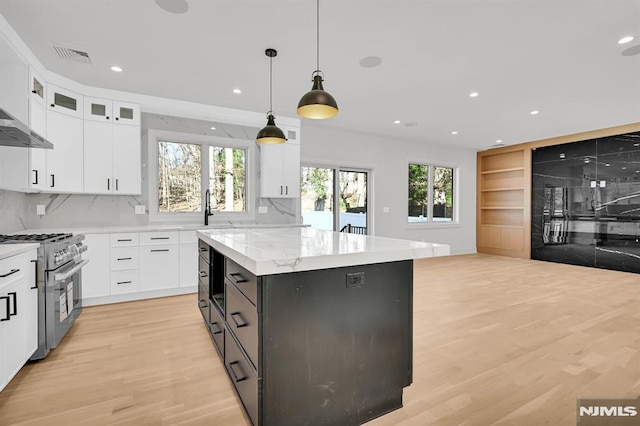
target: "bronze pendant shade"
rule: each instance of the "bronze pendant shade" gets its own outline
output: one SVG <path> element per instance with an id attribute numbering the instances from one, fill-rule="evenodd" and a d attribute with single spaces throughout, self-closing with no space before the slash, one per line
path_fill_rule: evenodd
<path id="1" fill-rule="evenodd" d="M 277 56 L 277 50 L 269 48 L 265 50 L 265 55 L 270 58 L 270 109 L 267 113 L 267 125 L 259 131 L 256 138 L 256 142 L 260 144 L 278 144 L 285 143 L 287 140 L 282 130 L 275 125 L 275 118 L 272 112 L 272 63 L 273 57 Z"/>
<path id="2" fill-rule="evenodd" d="M 326 119 L 334 117 L 338 114 L 338 107 L 336 102 L 332 95 L 325 91 L 322 83 L 324 79 L 319 68 L 319 0 L 316 0 L 317 8 L 317 62 L 316 70 L 313 74 L 313 85 L 311 90 L 302 96 L 298 104 L 297 113 L 303 117 L 313 119 Z"/>

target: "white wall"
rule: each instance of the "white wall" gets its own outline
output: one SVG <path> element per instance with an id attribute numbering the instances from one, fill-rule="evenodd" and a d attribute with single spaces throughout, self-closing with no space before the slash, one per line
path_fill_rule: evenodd
<path id="1" fill-rule="evenodd" d="M 395 140 L 391 140 L 384 137 L 361 134 L 315 124 L 310 125 L 305 121 L 302 125 L 303 140 L 301 146 L 302 164 L 371 169 L 370 183 L 372 191 L 369 202 L 369 211 L 373 235 L 450 244 L 452 254 L 471 253 L 476 252 L 476 151 L 457 148 L 443 144 Z M 415 224 L 409 225 L 407 220 L 408 188 L 407 182 L 409 162 L 434 164 L 458 168 L 458 190 L 456 200 L 458 207 L 458 224 Z M 389 213 L 383 213 L 383 207 L 389 207 Z"/>

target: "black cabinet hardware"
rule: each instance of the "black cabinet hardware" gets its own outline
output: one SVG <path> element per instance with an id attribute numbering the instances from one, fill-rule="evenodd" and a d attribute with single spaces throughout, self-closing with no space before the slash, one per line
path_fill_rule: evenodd
<path id="1" fill-rule="evenodd" d="M 11 271 L 5 274 L 1 275 L 0 274 L 0 278 L 4 278 L 14 274 L 20 271 L 20 269 L 12 269 Z"/>
<path id="2" fill-rule="evenodd" d="M 202 278 L 204 278 L 208 276 L 206 272 L 207 271 L 199 271 L 199 276 Z"/>
<path id="3" fill-rule="evenodd" d="M 239 362 L 235 361 L 229 363 L 229 369 L 233 378 L 233 379 L 236 383 L 241 381 L 246 380 L 247 377 L 243 374 L 241 368 L 240 370 Z M 236 372 L 234 367 L 235 367 L 240 371 L 240 375 Z"/>
<path id="4" fill-rule="evenodd" d="M 169 249 L 152 249 L 154 250 L 150 250 L 150 252 L 168 252 L 171 250 Z"/>
<path id="5" fill-rule="evenodd" d="M 116 191 L 119 190 L 118 179 L 115 179 L 115 187 Z"/>
<path id="6" fill-rule="evenodd" d="M 51 187 L 55 187 L 55 175 L 53 174 L 51 174 Z"/>
<path id="7" fill-rule="evenodd" d="M 240 312 L 235 312 L 230 314 L 230 316 L 235 324 L 236 327 L 239 328 L 245 327 L 249 325 L 242 317 Z M 236 316 L 239 318 L 240 322 L 239 323 L 237 319 L 236 321 Z"/>
<path id="8" fill-rule="evenodd" d="M 152 237 L 149 239 L 154 240 L 167 240 L 171 238 L 169 237 Z"/>
<path id="9" fill-rule="evenodd" d="M 37 271 L 37 261 L 35 260 L 31 260 L 31 264 L 32 262 L 34 265 L 34 286 L 30 287 L 30 289 L 36 289 L 38 288 Z"/>
<path id="10" fill-rule="evenodd" d="M 239 283 L 249 282 L 248 281 L 248 280 L 243 278 L 242 275 L 239 273 L 230 273 L 229 276 L 231 276 L 236 284 Z M 237 278 L 238 277 L 240 278 Z"/>
<path id="11" fill-rule="evenodd" d="M 9 316 L 16 316 L 17 314 L 17 292 L 7 292 L 8 296 L 13 296 L 13 313 L 9 313 Z"/>
<path id="12" fill-rule="evenodd" d="M 107 189 L 110 190 L 110 180 L 108 177 L 107 182 Z"/>
<path id="13" fill-rule="evenodd" d="M 10 306 L 9 297 L 7 296 L 2 296 L 1 298 L 0 296 L 0 300 L 4 299 L 6 302 L 6 310 L 7 316 L 4 318 L 0 319 L 0 321 L 9 321 L 10 319 L 10 310 L 9 312 Z"/>
<path id="14" fill-rule="evenodd" d="M 38 170 L 34 170 L 36 169 L 32 170 L 34 173 L 34 179 L 35 181 L 31 183 L 34 185 L 38 184 Z"/>
<path id="15" fill-rule="evenodd" d="M 129 239 L 119 239 L 116 241 L 121 242 L 129 242 L 133 240 Z"/>
<path id="16" fill-rule="evenodd" d="M 127 260 L 132 260 L 132 258 L 130 257 L 126 257 L 124 258 L 117 258 L 118 261 Z"/>
<path id="17" fill-rule="evenodd" d="M 216 322 L 212 322 L 211 325 L 212 334 L 215 335 L 219 334 L 223 332 L 223 328 Z M 218 329 L 218 331 L 214 331 L 214 327 L 215 325 Z"/>
<path id="18" fill-rule="evenodd" d="M 117 282 L 117 285 L 127 284 L 131 284 L 133 282 L 131 281 L 123 281 L 121 282 Z"/>

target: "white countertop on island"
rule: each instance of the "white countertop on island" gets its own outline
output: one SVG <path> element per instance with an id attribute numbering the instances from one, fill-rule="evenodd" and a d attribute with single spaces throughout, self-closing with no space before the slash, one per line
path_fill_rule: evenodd
<path id="1" fill-rule="evenodd" d="M 39 243 L 23 243 L 15 244 L 4 244 L 0 245 L 0 260 L 29 251 L 33 249 L 37 249 L 40 245 Z"/>
<path id="2" fill-rule="evenodd" d="M 267 228 L 265 229 L 236 229 L 198 230 L 196 235 L 219 252 L 233 260 L 257 276 L 299 271 L 318 270 L 339 267 L 388 262 L 450 255 L 450 245 L 335 232 L 308 228 Z"/>

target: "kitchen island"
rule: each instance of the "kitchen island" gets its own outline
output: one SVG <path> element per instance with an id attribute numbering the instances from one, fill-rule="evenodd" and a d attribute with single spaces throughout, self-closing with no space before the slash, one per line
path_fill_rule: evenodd
<path id="1" fill-rule="evenodd" d="M 358 425 L 401 407 L 403 388 L 412 383 L 412 323 L 413 259 L 449 255 L 449 247 L 445 245 L 341 233 L 306 228 L 199 230 L 199 307 L 228 374 L 251 422 L 255 425 Z"/>

